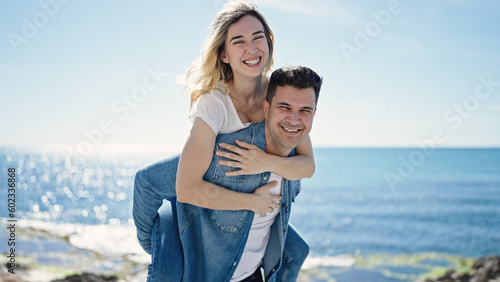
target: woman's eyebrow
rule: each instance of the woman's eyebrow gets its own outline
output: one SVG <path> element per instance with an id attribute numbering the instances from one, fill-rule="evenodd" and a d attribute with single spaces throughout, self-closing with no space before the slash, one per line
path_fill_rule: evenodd
<path id="1" fill-rule="evenodd" d="M 243 35 L 239 35 L 232 37 L 230 40 L 230 42 L 234 40 L 240 39 L 243 38 Z M 258 34 L 262 34 L 260 33 L 264 34 L 264 31 L 260 30 L 255 32 L 251 35 L 254 36 Z"/>

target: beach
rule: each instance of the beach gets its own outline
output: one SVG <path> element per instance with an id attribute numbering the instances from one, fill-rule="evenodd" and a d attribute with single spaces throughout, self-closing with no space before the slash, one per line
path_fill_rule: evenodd
<path id="1" fill-rule="evenodd" d="M 291 222 L 309 244 L 311 251 L 299 277 L 299 281 L 422 281 L 433 276 L 439 277 L 451 269 L 464 269 L 480 258 L 500 255 L 500 153 L 500 149 L 437 149 L 429 155 L 417 148 L 399 149 L 377 149 L 315 148 L 316 172 L 312 178 L 302 180 L 302 188 L 292 208 Z M 88 273 L 123 281 L 145 281 L 150 257 L 138 245 L 132 214 L 133 177 L 139 167 L 169 156 L 157 151 L 149 155 L 132 153 L 102 154 L 79 158 L 66 156 L 63 152 L 29 150 L 5 147 L 0 149 L 1 182 L 6 183 L 8 169 L 16 169 L 16 199 L 15 214 L 10 215 L 7 201 L 0 202 L 0 210 L 4 227 L 0 233 L 3 281 L 10 275 L 14 281 L 52 281 L 76 274 Z M 7 268 L 14 252 L 17 274 L 9 275 Z M 8 244 L 13 235 L 15 239 L 15 252 Z M 396 184 L 388 180 L 387 175 L 398 176 Z M 415 155 L 425 156 L 416 162 Z"/>
<path id="2" fill-rule="evenodd" d="M 35 282 L 64 281 L 145 281 L 147 276 L 147 266 L 150 262 L 150 257 L 141 248 L 134 237 L 136 228 L 110 225 L 88 226 L 69 224 L 57 224 L 31 220 L 22 220 L 17 227 L 19 247 L 17 251 L 15 266 L 10 269 L 16 274 L 8 273 L 8 254 L 2 254 L 2 274 L 0 281 L 31 281 Z M 435 279 L 451 269 L 473 273 L 470 269 L 475 259 L 436 253 L 422 253 L 420 254 L 396 255 L 385 254 L 362 256 L 364 255 L 342 255 L 331 257 L 321 257 L 309 256 L 302 268 L 298 281 L 334 281 L 338 282 L 359 281 L 443 281 Z M 490 282 L 500 281 L 500 258 L 496 272 L 491 272 Z M 463 270 L 465 265 L 469 265 L 469 269 Z"/>

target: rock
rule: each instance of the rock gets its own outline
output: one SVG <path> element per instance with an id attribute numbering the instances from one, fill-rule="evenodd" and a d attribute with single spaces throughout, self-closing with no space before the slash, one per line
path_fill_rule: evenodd
<path id="1" fill-rule="evenodd" d="M 470 281 L 471 282 L 486 282 L 489 280 L 487 275 L 487 271 L 485 269 L 481 268 L 476 271 L 476 272 L 472 277 Z"/>
<path id="2" fill-rule="evenodd" d="M 0 272 L 0 281 L 7 282 L 21 282 L 21 280 L 16 277 L 15 274 L 11 274 L 6 272 Z"/>
<path id="3" fill-rule="evenodd" d="M 445 280 L 447 279 L 451 279 L 453 274 L 456 272 L 453 270 L 448 270 L 442 277 L 441 275 L 441 279 Z"/>
<path id="4" fill-rule="evenodd" d="M 454 273 L 451 277 L 452 278 L 454 282 L 466 282 L 470 281 L 471 277 L 471 275 L 467 273 L 463 273 L 459 274 L 458 273 Z"/>
<path id="5" fill-rule="evenodd" d="M 473 268 L 477 269 L 488 266 L 495 265 L 500 265 L 500 257 L 496 256 L 490 256 L 488 257 L 484 257 L 479 259 L 474 262 L 473 267 Z"/>
<path id="6" fill-rule="evenodd" d="M 16 266 L 15 273 L 17 274 L 12 274 L 8 271 L 10 268 L 10 263 L 6 263 L 4 264 L 0 264 L 0 281 L 5 282 L 19 282 L 23 281 L 18 278 L 18 273 L 23 271 L 27 269 L 27 265 L 17 263 Z"/>
<path id="7" fill-rule="evenodd" d="M 486 282 L 491 279 L 500 278 L 500 257 L 496 256 L 490 256 L 486 257 L 476 260 L 472 267 L 476 269 L 476 274 L 472 277 L 471 281 L 476 282 Z"/>
<path id="8" fill-rule="evenodd" d="M 476 272 L 472 275 L 465 273 L 457 273 L 453 270 L 450 270 L 440 277 L 428 279 L 426 279 L 426 282 L 438 282 L 436 281 L 445 282 L 464 282 L 468 281 L 473 282 L 479 282 L 500 281 L 500 256 L 490 256 L 488 257 L 484 257 L 476 260 L 472 266 L 472 268 Z"/>
<path id="9" fill-rule="evenodd" d="M 84 273 L 80 275 L 72 275 L 62 279 L 53 280 L 53 282 L 114 282 L 119 280 L 117 278 L 113 276 L 109 276 L 97 275 L 89 273 Z"/>

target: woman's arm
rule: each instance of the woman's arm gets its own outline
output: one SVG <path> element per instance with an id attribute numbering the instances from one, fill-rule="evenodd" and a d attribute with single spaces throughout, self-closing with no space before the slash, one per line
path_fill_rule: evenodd
<path id="1" fill-rule="evenodd" d="M 252 174 L 256 174 L 268 171 L 272 172 L 288 180 L 297 180 L 312 177 L 315 170 L 314 156 L 310 136 L 306 136 L 299 144 L 296 148 L 296 155 L 291 157 L 284 157 L 268 154 L 256 146 L 245 142 L 237 141 L 239 147 L 221 143 L 221 147 L 234 153 L 229 153 L 221 151 L 217 151 L 217 155 L 233 160 L 229 161 L 222 160 L 218 163 L 222 165 L 240 168 L 241 169 L 225 173 L 228 176 L 232 176 Z"/>
<path id="2" fill-rule="evenodd" d="M 270 212 L 274 209 L 280 206 L 272 201 L 279 202 L 281 197 L 271 195 L 267 192 L 275 186 L 276 182 L 269 183 L 259 188 L 252 194 L 232 191 L 203 180 L 203 177 L 209 167 L 213 157 L 216 136 L 212 129 L 201 118 L 196 118 L 187 141 L 180 157 L 176 186 L 177 200 L 182 203 L 186 203 L 210 209 L 227 210 L 251 210 L 264 216 L 266 211 Z"/>

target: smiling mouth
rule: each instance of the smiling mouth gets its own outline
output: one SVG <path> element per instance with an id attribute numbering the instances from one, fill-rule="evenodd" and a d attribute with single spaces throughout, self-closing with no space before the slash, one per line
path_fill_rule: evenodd
<path id="1" fill-rule="evenodd" d="M 290 128 L 292 127 L 281 126 L 281 127 L 285 132 L 292 133 L 296 133 L 302 130 L 302 128 Z"/>
<path id="2" fill-rule="evenodd" d="M 243 63 L 249 66 L 254 66 L 258 65 L 261 61 L 261 59 L 263 58 L 259 57 L 258 58 L 250 60 L 247 60 L 243 61 Z"/>

